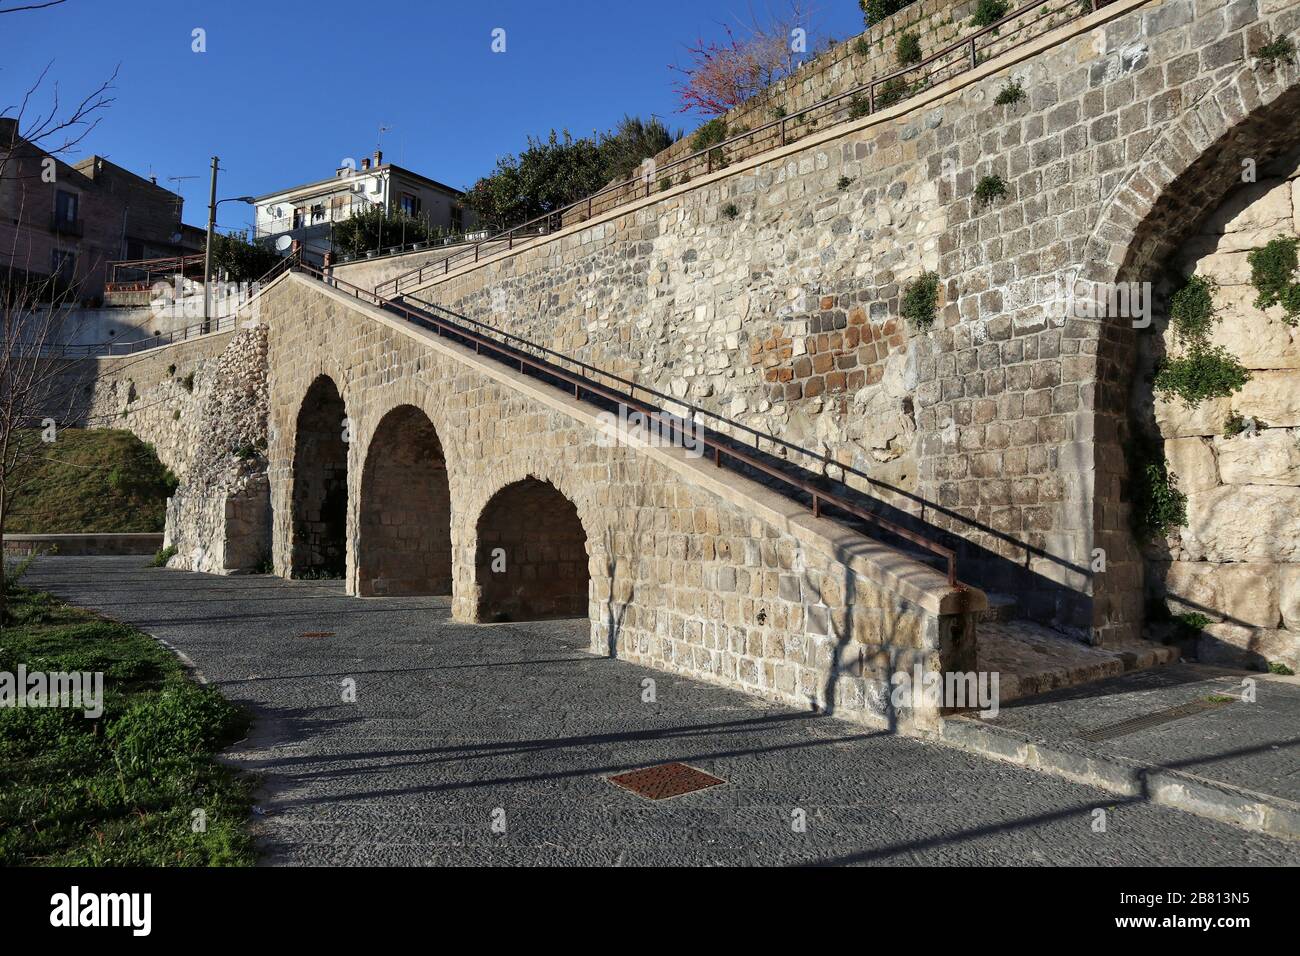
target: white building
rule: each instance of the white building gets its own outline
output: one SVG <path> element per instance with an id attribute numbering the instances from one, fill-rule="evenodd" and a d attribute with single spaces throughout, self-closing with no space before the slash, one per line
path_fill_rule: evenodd
<path id="1" fill-rule="evenodd" d="M 472 214 L 461 206 L 463 192 L 394 164 L 384 164 L 382 152 L 377 149 L 372 158 L 362 159 L 360 168 L 341 165 L 333 177 L 255 197 L 255 239 L 272 243 L 281 252 L 289 250 L 293 240 L 301 241 L 304 252 L 317 261 L 332 248 L 333 225 L 350 217 L 356 211 L 378 206 L 395 215 L 399 210 L 424 223 L 434 233 L 459 233 L 472 224 Z M 381 249 L 396 248 L 412 240 L 403 234 L 399 216 L 391 237 L 383 235 Z"/>

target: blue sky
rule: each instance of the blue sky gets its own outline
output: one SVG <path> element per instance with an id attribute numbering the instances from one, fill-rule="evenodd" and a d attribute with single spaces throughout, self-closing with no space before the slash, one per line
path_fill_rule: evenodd
<path id="1" fill-rule="evenodd" d="M 210 156 L 221 156 L 220 197 L 254 195 L 329 176 L 345 156 L 358 160 L 374 150 L 379 124 L 393 127 L 381 137 L 385 158 L 462 189 L 490 170 L 497 156 L 519 150 L 527 134 L 567 128 L 577 136 L 613 126 L 624 113 L 662 116 L 672 129 L 692 129 L 700 120 L 677 110 L 668 63 L 684 59 L 684 45 L 697 37 L 721 38 L 721 21 L 735 25 L 755 10 L 778 9 L 789 0 L 659 0 L 652 4 L 588 0 L 380 0 L 372 3 L 325 0 L 69 0 L 58 8 L 0 16 L 0 107 L 11 105 L 49 61 L 64 104 L 92 89 L 120 64 L 113 104 L 74 160 L 96 152 L 140 174 L 152 173 L 185 196 L 185 221 L 199 225 L 205 220 Z M 823 34 L 843 39 L 863 30 L 857 0 L 816 0 L 813 22 Z M 222 228 L 247 226 L 249 207 L 231 202 L 220 206 Z M 492 30 L 505 29 L 506 53 L 491 52 Z M 206 30 L 206 53 L 191 51 L 193 29 Z M 169 176 L 196 176 L 177 184 Z"/>

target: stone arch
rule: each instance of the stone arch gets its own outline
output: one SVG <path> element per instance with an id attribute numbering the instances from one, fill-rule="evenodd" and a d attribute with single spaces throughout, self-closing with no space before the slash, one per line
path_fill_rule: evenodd
<path id="1" fill-rule="evenodd" d="M 290 576 L 317 575 L 342 578 L 346 566 L 348 445 L 345 436 L 347 413 L 344 401 L 334 380 L 327 375 L 320 375 L 311 383 L 300 406 L 296 422 L 292 468 L 292 541 Z"/>
<path id="2" fill-rule="evenodd" d="M 1103 209 L 1088 241 L 1082 277 L 1100 283 L 1152 283 L 1157 307 L 1169 291 L 1171 257 L 1242 182 L 1245 159 L 1259 178 L 1267 175 L 1270 165 L 1300 146 L 1300 132 L 1293 121 L 1300 109 L 1300 73 L 1293 65 L 1259 70 L 1248 62 L 1172 121 L 1147 151 L 1143 162 L 1116 190 Z M 1093 404 L 1094 482 L 1091 520 L 1094 546 L 1106 555 L 1106 572 L 1094 577 L 1093 632 L 1136 636 L 1144 618 L 1145 568 L 1140 546 L 1131 532 L 1130 458 L 1136 436 L 1132 418 L 1135 390 L 1143 387 L 1139 336 L 1150 332 L 1127 316 L 1097 322 L 1096 387 Z"/>
<path id="3" fill-rule="evenodd" d="M 482 621 L 525 620 L 587 616 L 589 607 L 590 579 L 589 561 L 590 549 L 587 532 L 574 502 L 550 482 L 531 476 L 504 486 L 489 499 L 480 512 L 475 527 L 475 574 L 477 582 L 477 619 Z"/>
<path id="4" fill-rule="evenodd" d="M 368 443 L 360 486 L 356 548 L 357 594 L 361 596 L 441 595 L 452 593 L 451 504 L 447 466 L 441 442 L 429 417 L 419 408 L 405 403 L 385 413 Z"/>

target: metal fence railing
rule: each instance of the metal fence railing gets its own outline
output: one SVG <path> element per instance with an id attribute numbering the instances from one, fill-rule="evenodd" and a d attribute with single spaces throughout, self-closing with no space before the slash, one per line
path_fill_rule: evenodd
<path id="1" fill-rule="evenodd" d="M 581 200 L 499 232 L 455 254 L 421 266 L 376 285 L 374 292 L 389 298 L 415 289 L 455 268 L 475 262 L 495 252 L 512 249 L 517 242 L 541 236 L 599 216 L 627 202 L 689 182 L 696 176 L 709 174 L 739 161 L 788 144 L 831 126 L 875 114 L 975 67 L 991 58 L 1030 41 L 1067 22 L 1089 15 L 1114 0 L 1032 0 L 991 24 L 984 26 L 913 64 L 873 78 L 862 85 L 756 127 L 743 130 L 653 170 L 610 185 Z"/>

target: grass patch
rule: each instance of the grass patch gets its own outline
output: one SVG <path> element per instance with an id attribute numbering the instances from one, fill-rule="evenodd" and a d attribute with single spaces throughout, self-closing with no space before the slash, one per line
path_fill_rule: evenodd
<path id="1" fill-rule="evenodd" d="M 1269 662 L 1268 669 L 1269 673 L 1282 676 L 1294 676 L 1295 672 L 1290 667 L 1279 661 Z"/>
<path id="2" fill-rule="evenodd" d="M 214 753 L 246 734 L 248 716 L 213 690 L 191 683 L 175 657 L 141 631 L 64 604 L 46 593 L 15 586 L 9 592 L 8 623 L 0 640 L 0 670 L 85 671 L 104 673 L 104 712 L 96 720 L 68 708 L 0 708 L 0 865 L 147 866 L 250 865 L 255 858 L 247 826 L 253 782 L 213 760 Z M 199 833 L 195 810 L 206 815 Z"/>
<path id="3" fill-rule="evenodd" d="M 25 465 L 12 499 L 5 530 L 14 533 L 104 533 L 159 532 L 164 528 L 166 499 L 176 490 L 176 477 L 161 464 L 153 448 L 126 430 L 65 428 L 58 431 L 55 442 L 41 443 L 39 430 L 24 430 L 20 439 L 36 459 Z"/>

